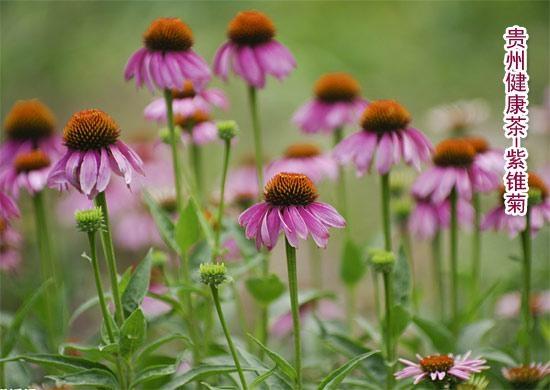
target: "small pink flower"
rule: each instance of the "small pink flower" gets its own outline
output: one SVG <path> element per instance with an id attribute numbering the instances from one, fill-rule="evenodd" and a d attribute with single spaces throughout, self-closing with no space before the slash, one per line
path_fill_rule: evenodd
<path id="1" fill-rule="evenodd" d="M 298 248 L 299 239 L 305 240 L 310 234 L 318 247 L 325 248 L 328 242 L 329 234 L 328 227 L 344 228 L 346 223 L 342 216 L 330 205 L 316 201 L 318 195 L 313 183 L 306 175 L 294 173 L 279 173 L 270 180 L 265 187 L 264 194 L 265 201 L 254 205 L 242 213 L 239 217 L 239 224 L 245 228 L 246 237 L 250 239 L 254 238 L 258 249 L 263 245 L 271 250 L 276 244 L 282 230 L 291 246 Z"/>
<path id="2" fill-rule="evenodd" d="M 393 166 L 403 161 L 419 170 L 421 162 L 429 160 L 432 144 L 420 131 L 409 126 L 411 119 L 410 115 L 403 106 L 392 100 L 379 100 L 370 103 L 365 110 L 361 120 L 362 130 L 349 136 L 336 146 L 334 150 L 334 155 L 339 164 L 347 164 L 353 162 L 356 168 L 357 176 L 361 176 L 369 170 L 376 157 L 375 165 L 379 174 L 387 174 Z"/>
<path id="3" fill-rule="evenodd" d="M 301 128 L 304 133 L 331 133 L 336 129 L 348 125 L 355 124 L 359 119 L 367 104 L 365 100 L 360 97 L 360 87 L 357 81 L 349 75 L 345 73 L 330 73 L 324 75 L 317 80 L 314 89 L 315 98 L 305 104 L 297 110 L 293 117 L 293 121 Z"/>
<path id="4" fill-rule="evenodd" d="M 156 89 L 160 90 L 181 88 L 185 81 L 191 81 L 198 90 L 202 90 L 210 79 L 211 73 L 205 60 L 195 53 L 191 48 L 193 44 L 193 35 L 191 29 L 178 18 L 158 18 L 153 21 L 143 36 L 144 47 L 136 51 L 129 59 L 125 69 L 124 76 L 127 81 L 135 77 L 137 87 L 141 87 L 145 84 L 152 93 Z"/>
<path id="5" fill-rule="evenodd" d="M 309 177 L 312 181 L 316 183 L 326 178 L 330 180 L 335 180 L 338 175 L 338 167 L 336 162 L 330 154 L 323 154 L 321 150 L 316 146 L 312 144 L 294 144 L 287 148 L 283 157 L 270 163 L 266 170 L 268 179 L 281 172 L 290 172 L 301 173 Z"/>
<path id="6" fill-rule="evenodd" d="M 62 153 L 62 149 L 60 139 L 55 133 L 55 118 L 51 110 L 37 99 L 17 101 L 6 116 L 4 123 L 4 128 L 6 136 L 4 141 L 0 146 L 0 171 L 12 166 L 14 158 L 19 154 L 29 152 L 35 149 L 40 149 L 48 155 L 51 159 L 56 160 Z"/>
<path id="7" fill-rule="evenodd" d="M 244 159 L 238 167 L 230 170 L 228 174 L 225 192 L 225 202 L 229 204 L 237 204 L 245 208 L 249 207 L 254 201 L 258 199 L 259 190 L 256 166 L 254 159 Z"/>
<path id="8" fill-rule="evenodd" d="M 495 314 L 500 317 L 505 318 L 516 318 L 520 315 L 521 299 L 521 295 L 517 290 L 503 295 L 500 297 L 495 306 Z M 530 311 L 533 316 L 541 316 L 550 313 L 550 290 L 547 290 L 539 292 L 533 292 L 530 301 Z"/>
<path id="9" fill-rule="evenodd" d="M 223 91 L 214 88 L 210 89 L 205 89 L 201 91 L 195 91 L 193 85 L 190 81 L 186 81 L 183 85 L 183 89 L 178 89 L 172 90 L 172 95 L 173 99 L 172 104 L 173 112 L 175 116 L 182 116 L 184 117 L 191 116 L 198 111 L 209 113 L 212 107 L 218 107 L 227 110 L 229 103 Z M 150 103 L 144 110 L 144 115 L 147 120 L 154 121 L 165 124 L 167 115 L 166 102 L 164 98 L 157 98 Z"/>
<path id="10" fill-rule="evenodd" d="M 182 132 L 181 131 L 182 141 L 186 144 L 193 143 L 197 145 L 203 145 L 217 140 L 218 136 L 217 125 L 210 117 L 207 112 L 201 111 L 197 111 L 189 116 L 176 116 L 175 120 L 175 124 L 181 128 Z"/>
<path id="11" fill-rule="evenodd" d="M 271 75 L 282 81 L 296 66 L 295 59 L 287 48 L 274 39 L 275 33 L 275 27 L 272 21 L 263 13 L 256 11 L 245 11 L 238 13 L 229 25 L 227 33 L 229 40 L 218 49 L 214 61 L 214 73 L 226 81 L 231 68 L 251 86 L 257 88 L 264 88 L 267 75 Z"/>
<path id="12" fill-rule="evenodd" d="M 100 110 L 93 109 L 77 112 L 71 117 L 65 128 L 63 137 L 67 150 L 65 154 L 52 169 L 48 178 L 48 185 L 53 188 L 70 184 L 91 199 L 101 192 L 105 191 L 110 180 L 111 173 L 124 177 L 125 183 L 129 186 L 132 181 L 132 174 L 134 170 L 143 175 L 141 158 L 125 144 L 119 140 L 120 130 L 118 126 L 110 116 Z"/>
<path id="13" fill-rule="evenodd" d="M 15 202 L 6 194 L 0 190 L 0 218 L 7 220 L 19 217 L 20 213 L 18 208 Z"/>
<path id="14" fill-rule="evenodd" d="M 450 355 L 432 355 L 424 357 L 417 355 L 418 363 L 413 362 L 405 359 L 398 359 L 407 367 L 402 370 L 394 374 L 397 380 L 414 377 L 414 385 L 426 380 L 431 382 L 440 384 L 447 383 L 454 381 L 467 381 L 473 373 L 478 373 L 490 367 L 485 365 L 486 360 L 479 358 L 473 359 L 469 359 L 471 352 L 467 352 L 463 357 Z"/>

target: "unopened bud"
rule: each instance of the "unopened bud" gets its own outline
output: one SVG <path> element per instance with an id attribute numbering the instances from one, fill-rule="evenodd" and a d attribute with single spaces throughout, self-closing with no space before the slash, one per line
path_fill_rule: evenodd
<path id="1" fill-rule="evenodd" d="M 239 131 L 238 125 L 235 121 L 231 120 L 224 121 L 217 121 L 218 134 L 219 138 L 225 141 L 229 141 L 238 135 Z"/>
<path id="2" fill-rule="evenodd" d="M 75 218 L 78 230 L 87 233 L 94 233 L 98 231 L 102 231 L 105 229 L 105 225 L 103 213 L 101 207 L 96 207 L 91 209 L 85 210 L 80 210 L 75 212 Z"/>
<path id="3" fill-rule="evenodd" d="M 200 276 L 202 284 L 217 286 L 225 282 L 228 278 L 226 274 L 226 268 L 224 263 L 204 263 L 200 265 Z"/>

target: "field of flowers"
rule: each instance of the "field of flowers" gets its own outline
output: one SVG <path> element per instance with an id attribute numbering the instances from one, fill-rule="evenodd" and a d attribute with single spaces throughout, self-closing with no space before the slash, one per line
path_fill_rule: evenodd
<path id="1" fill-rule="evenodd" d="M 0 389 L 462 389 L 549 389 L 550 383 L 550 91 L 549 87 L 550 27 L 548 2 L 88 2 L 1 2 L 2 132 L 0 147 Z M 502 131 L 504 31 L 515 24 L 529 30 L 529 67 L 528 206 L 525 216 L 506 215 L 504 200 L 504 150 L 509 144 Z"/>

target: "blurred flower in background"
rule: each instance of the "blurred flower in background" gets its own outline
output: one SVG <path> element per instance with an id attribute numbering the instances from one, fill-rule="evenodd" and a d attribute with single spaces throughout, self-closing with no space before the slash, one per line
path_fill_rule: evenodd
<path id="1" fill-rule="evenodd" d="M 450 134 L 454 136 L 463 136 L 469 131 L 478 127 L 484 123 L 488 119 L 490 112 L 488 103 L 482 99 L 474 99 L 470 100 L 462 100 L 452 103 L 442 105 L 432 108 L 428 115 L 428 128 L 435 133 Z"/>

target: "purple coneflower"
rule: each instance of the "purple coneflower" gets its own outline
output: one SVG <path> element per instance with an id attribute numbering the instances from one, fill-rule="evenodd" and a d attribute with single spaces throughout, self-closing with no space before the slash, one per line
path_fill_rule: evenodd
<path id="1" fill-rule="evenodd" d="M 9 223 L 9 220 L 2 217 L 0 217 L 0 270 L 5 271 L 11 271 L 16 270 L 21 261 L 19 249 L 21 242 L 21 237 L 18 232 L 13 229 Z"/>
<path id="2" fill-rule="evenodd" d="M 473 178 L 474 190 L 478 192 L 488 192 L 497 189 L 501 183 L 502 174 L 504 173 L 504 159 L 502 150 L 492 149 L 487 141 L 481 137 L 467 137 L 463 139 L 473 146 L 476 154 L 473 163 L 476 167 L 475 169 L 476 173 Z"/>
<path id="3" fill-rule="evenodd" d="M 55 133 L 55 117 L 48 107 L 36 99 L 17 101 L 8 113 L 4 121 L 5 140 L 0 146 L 0 169 L 4 169 L 12 164 L 14 158 L 18 154 L 31 151 L 38 148 L 42 150 L 49 156 L 54 159 L 58 157 L 61 153 L 61 145 L 59 137 Z"/>
<path id="4" fill-rule="evenodd" d="M 190 143 L 198 145 L 203 145 L 209 143 L 218 139 L 217 127 L 215 122 L 210 117 L 208 113 L 204 111 L 196 111 L 188 116 L 177 115 L 175 118 L 175 124 L 180 127 L 182 131 L 181 133 L 183 142 L 188 144 Z"/>
<path id="5" fill-rule="evenodd" d="M 227 109 L 229 105 L 227 98 L 222 90 L 213 88 L 200 91 L 195 90 L 191 81 L 186 81 L 181 89 L 174 89 L 171 91 L 172 95 L 172 103 L 174 116 L 192 116 L 196 111 L 209 112 L 212 106 Z M 150 103 L 144 110 L 144 115 L 147 120 L 156 121 L 160 123 L 166 123 L 167 117 L 167 111 L 166 100 L 163 98 L 157 98 Z"/>
<path id="6" fill-rule="evenodd" d="M 398 359 L 407 367 L 395 374 L 395 378 L 400 379 L 414 377 L 414 385 L 426 380 L 438 385 L 442 388 L 446 384 L 467 381 L 473 373 L 478 373 L 488 368 L 485 364 L 486 360 L 479 358 L 469 360 L 470 352 L 467 352 L 463 357 L 450 355 L 432 355 L 424 357 L 417 355 L 418 363 L 413 362 L 405 359 Z"/>
<path id="7" fill-rule="evenodd" d="M 324 154 L 316 145 L 303 143 L 305 144 L 293 144 L 287 148 L 282 158 L 275 160 L 266 168 L 268 179 L 281 172 L 290 172 L 301 173 L 309 177 L 312 181 L 316 183 L 326 178 L 334 181 L 338 175 L 338 166 L 330 154 Z"/>
<path id="8" fill-rule="evenodd" d="M 214 73 L 226 81 L 230 68 L 245 80 L 250 87 L 264 88 L 267 75 L 271 75 L 280 80 L 287 76 L 296 66 L 295 59 L 287 48 L 274 39 L 275 33 L 275 27 L 272 21 L 263 13 L 251 10 L 238 13 L 228 26 L 227 35 L 229 40 L 218 49 L 214 61 Z"/>
<path id="9" fill-rule="evenodd" d="M 358 82 L 347 73 L 339 72 L 325 74 L 319 78 L 315 84 L 314 89 L 315 98 L 306 103 L 297 110 L 293 117 L 293 121 L 298 125 L 303 132 L 308 133 L 330 133 L 337 129 L 351 124 L 355 124 L 360 117 L 367 103 L 360 95 L 360 87 Z"/>
<path id="10" fill-rule="evenodd" d="M 318 195 L 314 184 L 306 175 L 294 173 L 278 173 L 265 185 L 264 196 L 265 201 L 254 205 L 242 213 L 239 217 L 239 224 L 245 228 L 246 237 L 250 239 L 254 238 L 258 249 L 263 245 L 271 250 L 277 243 L 279 234 L 282 230 L 291 246 L 297 249 L 300 239 L 305 240 L 310 233 L 317 246 L 324 248 L 327 244 L 329 236 L 328 227 L 344 228 L 346 223 L 339 213 L 330 205 L 316 201 Z"/>
<path id="11" fill-rule="evenodd" d="M 505 318 L 516 318 L 520 315 L 521 301 L 521 295 L 519 291 L 515 291 L 502 295 L 496 303 L 495 308 L 495 314 L 500 317 Z M 550 313 L 550 290 L 547 290 L 539 292 L 533 292 L 530 296 L 530 312 L 533 317 L 536 317 Z"/>
<path id="12" fill-rule="evenodd" d="M 501 186 L 500 195 L 500 204 L 486 214 L 481 224 L 482 230 L 489 230 L 506 231 L 511 239 L 526 229 L 526 220 L 525 216 L 513 216 L 505 213 L 505 208 L 503 201 L 504 188 Z M 548 195 L 548 188 L 542 179 L 535 173 L 529 172 L 528 179 L 529 188 L 539 190 L 541 198 L 539 202 L 529 205 L 531 234 L 535 235 L 544 225 L 550 221 L 550 198 Z"/>
<path id="13" fill-rule="evenodd" d="M 181 88 L 185 81 L 191 81 L 197 90 L 202 90 L 211 78 L 210 70 L 207 63 L 191 49 L 193 42 L 193 35 L 191 29 L 178 18 L 158 18 L 153 21 L 143 36 L 144 47 L 136 51 L 130 58 L 126 66 L 124 75 L 126 80 L 135 79 L 137 87 L 141 87 L 145 84 L 152 92 L 156 89 L 160 90 Z"/>
<path id="14" fill-rule="evenodd" d="M 20 213 L 18 208 L 15 202 L 6 194 L 0 189 L 0 217 L 7 220 L 19 217 Z"/>
<path id="15" fill-rule="evenodd" d="M 521 390 L 527 390 L 536 389 L 539 383 L 548 376 L 550 375 L 550 363 L 543 364 L 541 363 L 532 363 L 515 367 L 503 368 L 501 373 L 514 389 Z"/>
<path id="16" fill-rule="evenodd" d="M 391 100 L 380 100 L 369 103 L 362 115 L 361 122 L 362 130 L 349 136 L 336 146 L 334 150 L 334 156 L 342 164 L 354 163 L 358 176 L 363 175 L 370 167 L 376 153 L 376 170 L 383 175 L 388 173 L 392 167 L 402 160 L 408 165 L 412 165 L 419 170 L 421 162 L 428 161 L 432 147 L 430 142 L 420 131 L 408 126 L 412 118 L 405 108 L 395 101 Z"/>
<path id="17" fill-rule="evenodd" d="M 128 186 L 132 180 L 132 170 L 143 174 L 141 158 L 131 149 L 118 138 L 120 134 L 120 128 L 112 118 L 104 112 L 96 109 L 90 109 L 75 113 L 69 120 L 64 130 L 63 138 L 67 151 L 50 172 L 48 182 L 50 186 L 56 186 L 70 184 L 90 198 L 94 198 L 99 193 L 105 190 L 110 180 L 111 172 L 124 178 L 125 182 Z"/>

